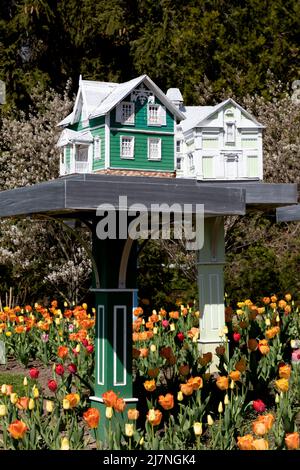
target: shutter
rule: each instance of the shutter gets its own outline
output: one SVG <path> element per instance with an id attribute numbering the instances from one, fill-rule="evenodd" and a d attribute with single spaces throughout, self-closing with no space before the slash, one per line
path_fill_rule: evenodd
<path id="1" fill-rule="evenodd" d="M 166 125 L 166 108 L 164 106 L 160 105 L 159 110 L 159 119 L 160 117 L 159 121 L 161 125 Z"/>
<path id="2" fill-rule="evenodd" d="M 122 120 L 122 103 L 119 103 L 116 108 L 116 122 L 120 122 L 121 124 Z"/>
<path id="3" fill-rule="evenodd" d="M 131 139 L 131 157 L 134 158 L 134 149 L 135 139 L 133 136 Z"/>

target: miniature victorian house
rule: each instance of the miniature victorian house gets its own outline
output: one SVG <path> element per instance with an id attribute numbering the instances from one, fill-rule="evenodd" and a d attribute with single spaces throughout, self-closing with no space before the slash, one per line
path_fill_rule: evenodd
<path id="1" fill-rule="evenodd" d="M 57 144 L 61 147 L 60 176 L 77 173 L 97 173 L 150 176 L 190 178 L 205 181 L 263 180 L 262 135 L 263 126 L 250 114 L 232 99 L 228 99 L 214 106 L 184 106 L 181 91 L 177 88 L 170 88 L 165 95 L 146 74 L 124 83 L 116 83 L 80 80 L 78 93 L 72 113 L 58 124 L 64 128 Z"/>

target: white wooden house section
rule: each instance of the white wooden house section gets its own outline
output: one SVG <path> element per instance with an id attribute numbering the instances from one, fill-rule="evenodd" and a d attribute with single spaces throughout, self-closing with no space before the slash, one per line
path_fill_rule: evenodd
<path id="1" fill-rule="evenodd" d="M 176 177 L 195 178 L 202 180 L 263 180 L 262 132 L 263 126 L 252 116 L 231 98 L 215 106 L 198 106 L 182 107 L 181 111 L 185 114 L 186 119 L 177 125 L 176 138 Z"/>

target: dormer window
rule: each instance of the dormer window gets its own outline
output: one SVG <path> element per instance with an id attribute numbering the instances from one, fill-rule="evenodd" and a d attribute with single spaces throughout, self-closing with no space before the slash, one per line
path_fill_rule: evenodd
<path id="1" fill-rule="evenodd" d="M 135 107 L 133 102 L 122 102 L 117 106 L 116 111 L 116 121 L 121 123 L 124 124 L 128 124 L 133 125 L 135 122 Z"/>
<path id="2" fill-rule="evenodd" d="M 166 109 L 162 106 L 158 104 L 150 104 L 149 102 L 148 106 L 147 121 L 148 125 L 159 126 L 166 125 Z"/>
<path id="3" fill-rule="evenodd" d="M 225 139 L 226 143 L 234 143 L 235 141 L 235 124 L 231 122 L 227 122 L 229 123 L 226 123 L 225 134 Z"/>

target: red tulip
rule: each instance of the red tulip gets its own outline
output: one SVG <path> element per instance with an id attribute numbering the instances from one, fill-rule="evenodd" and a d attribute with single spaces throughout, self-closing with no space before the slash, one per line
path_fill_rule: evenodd
<path id="1" fill-rule="evenodd" d="M 90 354 L 93 353 L 94 349 L 93 345 L 89 345 L 86 347 L 86 351 Z"/>
<path id="2" fill-rule="evenodd" d="M 32 380 L 33 379 L 37 379 L 39 376 L 39 370 L 37 368 L 33 368 L 29 370 L 29 374 Z"/>
<path id="3" fill-rule="evenodd" d="M 180 331 L 177 335 L 178 340 L 182 342 L 184 341 L 185 335 L 181 332 Z"/>
<path id="4" fill-rule="evenodd" d="M 59 365 L 56 365 L 55 370 L 56 374 L 60 375 L 61 377 L 64 373 L 64 368 L 61 364 L 57 364 Z"/>
<path id="5" fill-rule="evenodd" d="M 89 344 L 87 339 L 83 339 L 82 342 L 83 346 L 86 347 L 89 345 Z"/>
<path id="6" fill-rule="evenodd" d="M 262 400 L 258 399 L 259 400 L 254 400 L 252 404 L 254 410 L 258 412 L 258 413 L 262 413 L 266 410 L 266 406 Z"/>
<path id="7" fill-rule="evenodd" d="M 75 374 L 77 371 L 77 367 L 74 363 L 70 363 L 72 364 L 69 364 L 68 369 L 71 374 Z"/>
<path id="8" fill-rule="evenodd" d="M 236 332 L 234 333 L 233 334 L 233 338 L 235 342 L 239 342 L 241 338 L 241 334 Z"/>
<path id="9" fill-rule="evenodd" d="M 55 392 L 57 389 L 57 383 L 56 381 L 52 379 L 53 380 L 49 380 L 48 383 L 48 387 L 50 391 Z"/>

